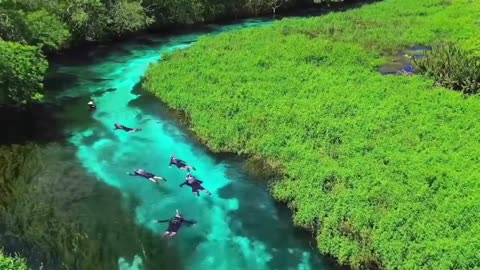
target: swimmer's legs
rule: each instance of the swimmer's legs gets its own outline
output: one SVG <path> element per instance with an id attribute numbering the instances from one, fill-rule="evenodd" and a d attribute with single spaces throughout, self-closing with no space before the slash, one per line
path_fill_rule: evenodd
<path id="1" fill-rule="evenodd" d="M 211 192 L 207 191 L 209 190 L 203 189 L 202 191 L 209 195 L 211 195 Z"/>
<path id="2" fill-rule="evenodd" d="M 155 176 L 150 179 L 154 178 L 152 179 L 154 179 L 157 184 L 158 182 L 158 181 L 162 180 L 163 181 L 167 181 L 165 178 L 157 176 Z"/>
<path id="3" fill-rule="evenodd" d="M 159 183 L 157 179 L 154 177 L 149 178 L 147 179 L 155 183 Z"/>
<path id="4" fill-rule="evenodd" d="M 192 170 L 196 170 L 196 168 L 192 166 L 186 166 L 186 167 L 188 171 Z"/>

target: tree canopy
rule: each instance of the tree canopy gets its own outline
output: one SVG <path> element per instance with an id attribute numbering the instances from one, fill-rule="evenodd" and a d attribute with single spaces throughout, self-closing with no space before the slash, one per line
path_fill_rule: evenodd
<path id="1" fill-rule="evenodd" d="M 24 104 L 34 100 L 40 100 L 42 96 L 40 92 L 42 89 L 42 83 L 44 74 L 47 68 L 47 63 L 39 48 L 34 46 L 24 45 L 19 43 L 2 41 L 0 39 L 0 104 Z"/>
<path id="2" fill-rule="evenodd" d="M 312 0 L 233 0 L 229 1 L 213 0 L 41 0 L 0 0 L 0 40 L 20 43 L 16 46 L 9 44 L 9 50 L 19 48 L 18 55 L 24 55 L 26 50 L 34 50 L 25 45 L 37 46 L 44 53 L 51 53 L 81 42 L 102 41 L 123 36 L 123 35 L 144 30 L 150 27 L 162 27 L 175 24 L 189 24 L 200 23 L 217 19 L 245 17 L 265 13 L 275 13 L 278 8 L 287 8 L 312 3 Z M 27 73 L 23 74 L 18 73 L 27 70 L 22 68 L 14 70 L 3 71 L 3 74 L 17 74 L 10 78 L 8 84 L 8 89 L 4 88 L 0 89 L 3 97 L 0 104 L 9 104 L 4 102 L 27 102 L 35 99 L 28 98 L 34 92 L 40 91 L 39 76 L 44 77 L 37 72 L 45 72 L 43 59 L 38 62 L 28 60 L 32 69 L 36 71 L 30 84 L 36 87 L 28 91 L 26 87 L 13 87 L 27 84 Z M 11 68 L 11 64 L 3 64 L 2 68 Z M 5 87 L 8 83 L 4 81 L 1 85 Z M 44 59 L 40 55 L 34 57 Z M 33 59 L 31 54 L 27 59 Z M 5 42 L 0 46 L 7 46 Z"/>

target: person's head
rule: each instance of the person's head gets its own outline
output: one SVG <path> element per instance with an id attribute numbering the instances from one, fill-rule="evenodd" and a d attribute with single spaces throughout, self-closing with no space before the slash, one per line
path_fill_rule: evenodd
<path id="1" fill-rule="evenodd" d="M 176 209 L 176 213 L 175 217 L 178 218 L 182 218 L 182 214 L 177 210 Z"/>

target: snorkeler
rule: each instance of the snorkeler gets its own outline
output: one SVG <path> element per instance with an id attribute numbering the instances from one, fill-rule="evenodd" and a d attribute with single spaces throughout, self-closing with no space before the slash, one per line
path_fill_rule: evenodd
<path id="1" fill-rule="evenodd" d="M 169 225 L 167 229 L 164 234 L 164 236 L 173 237 L 175 236 L 183 224 L 192 225 L 196 224 L 196 222 L 195 221 L 191 221 L 185 220 L 178 210 L 176 210 L 176 214 L 173 218 L 165 220 L 158 220 L 155 222 L 160 223 L 169 222 Z"/>
<path id="2" fill-rule="evenodd" d="M 114 130 L 119 130 L 117 129 L 123 130 L 129 133 L 131 133 L 138 132 L 142 130 L 141 128 L 137 128 L 133 129 L 134 128 L 129 128 L 120 124 L 116 123 L 114 125 L 114 128 L 115 126 Z"/>
<path id="3" fill-rule="evenodd" d="M 90 110 L 96 110 L 96 103 L 92 100 L 91 100 L 87 103 L 88 105 Z"/>
<path id="4" fill-rule="evenodd" d="M 172 154 L 169 165 L 170 168 L 173 164 L 174 165 L 178 168 L 190 172 L 191 169 L 196 170 L 196 168 L 192 166 L 188 166 L 185 161 L 175 158 L 176 157 Z"/>
<path id="5" fill-rule="evenodd" d="M 185 182 L 180 185 L 180 187 L 183 187 L 185 185 L 191 186 L 192 192 L 198 196 L 200 196 L 199 193 L 199 191 L 204 191 L 206 194 L 211 195 L 211 193 L 202 186 L 203 181 L 201 181 L 189 173 L 187 173 Z"/>
<path id="6" fill-rule="evenodd" d="M 128 175 L 133 176 L 140 176 L 145 178 L 155 183 L 159 183 L 160 180 L 166 181 L 168 180 L 162 177 L 158 176 L 157 176 L 142 169 L 136 169 L 135 168 L 134 173 L 127 173 Z"/>

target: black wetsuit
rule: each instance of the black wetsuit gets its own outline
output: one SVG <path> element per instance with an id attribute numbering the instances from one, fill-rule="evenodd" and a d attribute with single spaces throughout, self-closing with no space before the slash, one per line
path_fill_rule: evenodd
<path id="1" fill-rule="evenodd" d="M 115 126 L 115 130 L 118 129 L 125 130 L 123 131 L 129 132 L 134 130 L 133 128 L 129 128 L 125 126 L 118 124 L 113 125 Z"/>
<path id="2" fill-rule="evenodd" d="M 178 232 L 178 231 L 184 223 L 191 225 L 195 224 L 195 222 L 186 220 L 181 217 L 174 216 L 173 218 L 165 220 L 157 220 L 158 223 L 169 222 L 169 225 L 166 231 L 169 232 Z"/>
<path id="3" fill-rule="evenodd" d="M 200 190 L 205 190 L 205 189 L 201 184 L 204 182 L 202 181 L 201 181 L 192 176 L 187 176 L 186 179 L 186 181 L 179 186 L 182 187 L 185 185 L 191 186 L 192 192 L 196 192 Z"/>
<path id="4" fill-rule="evenodd" d="M 145 171 L 141 171 L 137 170 L 133 173 L 137 176 L 140 176 L 145 178 L 148 179 L 155 177 L 155 175 L 151 173 Z"/>
<path id="5" fill-rule="evenodd" d="M 187 165 L 185 161 L 172 157 L 170 161 L 170 162 L 169 166 L 173 165 L 172 164 L 178 167 L 179 168 L 186 167 Z"/>

